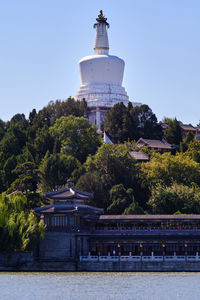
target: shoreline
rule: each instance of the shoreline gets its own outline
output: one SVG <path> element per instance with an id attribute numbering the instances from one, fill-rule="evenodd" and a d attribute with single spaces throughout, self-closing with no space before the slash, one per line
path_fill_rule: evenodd
<path id="1" fill-rule="evenodd" d="M 200 272 L 200 262 L 181 262 L 177 263 L 169 262 L 140 262 L 134 263 L 128 262 L 79 262 L 73 261 L 69 262 L 63 261 L 53 261 L 49 262 L 40 262 L 26 263 L 19 265 L 0 265 L 0 272 Z"/>

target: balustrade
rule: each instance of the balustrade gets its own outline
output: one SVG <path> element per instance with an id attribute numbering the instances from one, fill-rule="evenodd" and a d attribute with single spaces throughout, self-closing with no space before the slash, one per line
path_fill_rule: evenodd
<path id="1" fill-rule="evenodd" d="M 141 255 L 139 256 L 135 256 L 130 253 L 128 256 L 119 255 L 117 256 L 113 256 L 109 255 L 105 256 L 100 256 L 102 255 L 95 256 L 88 254 L 88 256 L 80 256 L 80 261 L 86 262 L 99 261 L 99 262 L 103 261 L 107 261 L 134 262 L 140 262 L 138 261 L 145 262 L 181 262 L 185 261 L 192 262 L 200 262 L 200 257 L 197 251 L 196 255 L 190 256 L 192 255 L 183 255 L 177 256 L 175 252 L 174 255 L 155 255 L 152 251 L 152 254 L 148 256 Z"/>

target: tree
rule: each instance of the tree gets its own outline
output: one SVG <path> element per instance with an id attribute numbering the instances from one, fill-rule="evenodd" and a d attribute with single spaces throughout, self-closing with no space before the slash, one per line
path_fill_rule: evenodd
<path id="1" fill-rule="evenodd" d="M 188 148 L 188 144 L 189 145 L 191 141 L 193 141 L 195 137 L 194 133 L 190 132 L 188 132 L 186 136 L 180 144 L 180 150 L 181 152 L 185 152 Z"/>
<path id="2" fill-rule="evenodd" d="M 188 148 L 186 152 L 186 156 L 187 155 L 195 161 L 199 163 L 200 163 L 200 141 L 198 140 L 193 140 L 189 143 Z"/>
<path id="3" fill-rule="evenodd" d="M 144 213 L 143 209 L 139 206 L 137 202 L 135 201 L 133 193 L 133 189 L 130 188 L 126 190 L 122 184 L 120 184 L 112 187 L 109 192 L 110 204 L 107 209 L 107 213 L 112 214 L 142 214 Z"/>
<path id="4" fill-rule="evenodd" d="M 117 145 L 103 144 L 98 150 L 96 154 L 93 156 L 90 155 L 84 165 L 85 169 L 85 174 L 81 175 L 76 185 L 78 188 L 89 191 L 94 192 L 94 198 L 93 203 L 98 206 L 107 208 L 110 204 L 109 199 L 109 192 L 111 188 L 115 185 L 123 184 L 125 190 L 134 186 L 134 190 L 137 195 L 138 186 L 137 173 L 139 167 L 135 160 L 129 155 L 129 151 L 125 145 Z"/>
<path id="5" fill-rule="evenodd" d="M 152 190 L 152 194 L 150 198 L 148 203 L 154 213 L 161 214 L 173 214 L 177 212 L 184 214 L 200 214 L 200 189 L 198 186 L 194 185 L 190 187 L 181 184 L 173 183 L 171 186 L 167 187 L 159 184 Z"/>
<path id="6" fill-rule="evenodd" d="M 17 164 L 17 160 L 15 156 L 13 155 L 6 160 L 3 166 L 2 175 L 2 180 L 5 187 L 7 189 L 9 186 L 16 178 L 17 177 L 16 174 L 13 174 L 12 170 L 15 169 L 15 168 Z"/>
<path id="7" fill-rule="evenodd" d="M 6 126 L 5 122 L 0 119 L 0 141 L 2 139 L 5 133 L 6 127 Z"/>
<path id="8" fill-rule="evenodd" d="M 17 175 L 18 175 L 18 177 L 11 185 L 10 190 L 14 191 L 16 189 L 27 193 L 30 192 L 35 192 L 37 188 L 37 184 L 39 179 L 38 173 L 35 165 L 34 162 L 32 162 L 28 161 L 17 165 L 15 169 L 11 172 L 13 173 Z"/>
<path id="9" fill-rule="evenodd" d="M 132 140 L 138 140 L 140 137 L 152 139 L 161 139 L 163 135 L 161 126 L 157 123 L 157 119 L 155 115 L 150 108 L 146 105 L 136 106 L 134 108 L 130 102 L 126 108 L 123 103 L 118 103 L 111 108 L 106 114 L 106 117 L 104 123 L 105 131 L 112 137 L 121 143 L 125 141 Z"/>
<path id="10" fill-rule="evenodd" d="M 103 179 L 97 170 L 92 170 L 94 171 L 87 172 L 81 175 L 77 181 L 76 185 L 75 185 L 77 189 L 78 189 L 89 192 L 94 194 L 94 196 L 92 199 L 86 200 L 86 203 L 97 207 L 106 209 L 108 205 L 108 191 L 107 187 L 104 186 L 104 181 Z M 73 171 L 72 175 L 75 173 Z M 72 181 L 73 181 L 73 177 L 72 176 Z"/>
<path id="11" fill-rule="evenodd" d="M 123 214 L 126 215 L 132 215 L 130 214 L 140 215 L 145 214 L 145 213 L 142 207 L 140 206 L 139 206 L 138 202 L 134 201 L 125 209 Z"/>
<path id="12" fill-rule="evenodd" d="M 111 187 L 114 185 L 122 183 L 127 188 L 132 185 L 136 178 L 136 174 L 138 167 L 136 163 L 135 159 L 130 156 L 126 146 L 122 145 L 117 145 L 103 144 L 98 150 L 94 156 L 89 156 L 85 164 L 86 170 L 88 172 L 95 170 L 99 172 L 102 178 L 104 178 L 105 186 Z"/>
<path id="13" fill-rule="evenodd" d="M 6 125 L 6 131 L 4 135 L 4 136 L 0 142 L 0 151 L 2 151 L 3 152 L 6 159 L 13 154 L 14 155 L 19 155 L 22 149 L 25 145 L 27 140 L 27 136 L 29 125 L 29 124 L 24 115 L 25 114 L 17 114 L 13 116 L 13 117 Z"/>
<path id="14" fill-rule="evenodd" d="M 52 153 L 54 144 L 54 138 L 50 135 L 48 126 L 46 125 L 44 125 L 41 129 L 39 128 L 36 133 L 36 135 L 33 146 L 34 146 L 35 152 L 35 157 L 36 163 L 39 163 L 42 159 L 48 150 L 49 151 Z"/>
<path id="15" fill-rule="evenodd" d="M 29 117 L 29 120 L 32 124 L 32 128 L 33 132 L 37 132 L 38 128 L 42 128 L 45 124 L 49 127 L 53 125 L 57 119 L 58 119 L 63 116 L 66 116 L 73 115 L 77 117 L 81 117 L 82 116 L 87 117 L 88 110 L 87 106 L 87 102 L 85 100 L 77 101 L 76 101 L 72 98 L 68 98 L 68 99 L 64 101 L 58 100 L 54 101 L 50 101 L 48 105 L 38 112 L 39 113 L 35 114 L 34 110 Z"/>
<path id="16" fill-rule="evenodd" d="M 118 142 L 122 142 L 126 141 L 130 138 L 130 134 L 133 133 L 128 129 L 132 128 L 131 120 L 129 114 L 125 105 L 121 102 L 122 103 L 117 103 L 114 107 L 107 111 L 106 116 L 104 123 L 105 131 L 108 132 L 111 137 L 116 138 Z M 132 140 L 133 136 L 131 136 Z"/>
<path id="17" fill-rule="evenodd" d="M 175 155 L 171 155 L 170 153 L 165 153 L 161 155 L 159 154 L 154 154 L 154 156 L 150 162 L 144 163 L 141 166 L 141 170 L 140 177 L 144 185 L 150 190 L 158 184 L 164 185 L 165 186 L 169 186 L 175 182 L 179 184 L 187 185 L 189 186 L 195 183 L 198 185 L 200 184 L 200 168 L 199 164 L 194 161 L 189 157 L 185 154 L 179 153 Z"/>
<path id="18" fill-rule="evenodd" d="M 179 145 L 182 140 L 182 133 L 180 125 L 176 118 L 174 119 L 170 119 L 172 120 L 168 121 L 168 127 L 165 131 L 164 135 L 164 139 L 169 143 L 175 145 Z"/>
<path id="19" fill-rule="evenodd" d="M 101 137 L 96 134 L 97 126 L 90 126 L 88 119 L 81 117 L 75 117 L 71 115 L 67 117 L 62 117 L 58 119 L 52 127 L 50 127 L 49 131 L 52 137 L 60 141 L 61 147 L 61 152 L 67 155 L 72 155 L 77 158 L 80 162 L 84 162 L 89 154 L 94 154 L 97 150 L 97 149 L 101 144 Z"/>
<path id="20" fill-rule="evenodd" d="M 12 194 L 7 197 L 4 193 L 0 195 L 0 212 L 1 210 L 0 219 L 0 251 L 5 251 L 11 253 L 16 250 L 31 250 L 38 243 L 39 239 L 44 237 L 45 227 L 43 221 L 38 222 L 36 217 L 32 211 L 28 213 L 27 206 L 27 200 L 25 195 L 21 194 Z"/>
<path id="21" fill-rule="evenodd" d="M 51 154 L 47 153 L 44 158 L 39 167 L 42 188 L 44 191 L 51 190 L 56 190 L 62 186 L 66 184 L 67 179 L 70 178 L 71 175 L 74 169 L 78 168 L 80 164 L 78 160 L 72 156 L 70 155 L 68 156 L 64 154 Z"/>
<path id="22" fill-rule="evenodd" d="M 136 125 L 137 130 L 135 138 L 137 140 L 141 137 L 148 139 L 162 139 L 163 134 L 161 125 L 157 123 L 157 118 L 156 116 L 149 107 L 148 105 L 142 105 L 140 106 L 136 106 L 130 109 L 130 114 L 133 124 Z"/>

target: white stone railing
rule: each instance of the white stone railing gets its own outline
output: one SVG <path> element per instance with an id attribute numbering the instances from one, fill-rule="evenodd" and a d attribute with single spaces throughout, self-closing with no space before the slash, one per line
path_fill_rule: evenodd
<path id="1" fill-rule="evenodd" d="M 197 251 L 196 255 L 185 255 L 177 256 L 176 254 L 172 255 L 158 255 L 158 256 L 153 254 L 148 256 L 132 256 L 131 254 L 127 256 L 119 255 L 121 256 L 111 256 L 113 255 L 101 256 L 102 255 L 94 256 L 89 254 L 88 256 L 80 256 L 80 261 L 84 262 L 107 262 L 105 261 L 112 262 L 119 262 L 117 261 L 124 262 L 200 262 L 200 257 Z"/>

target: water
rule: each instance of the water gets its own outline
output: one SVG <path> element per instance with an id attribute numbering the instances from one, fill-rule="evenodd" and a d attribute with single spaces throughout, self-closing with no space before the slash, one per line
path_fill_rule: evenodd
<path id="1" fill-rule="evenodd" d="M 146 300 L 175 300 L 179 299 L 184 300 L 200 300 L 199 288 L 200 284 L 200 273 L 105 273 L 88 273 L 83 273 L 0 273 L 0 299 L 5 300 L 61 300 L 65 299 L 74 300 Z"/>

